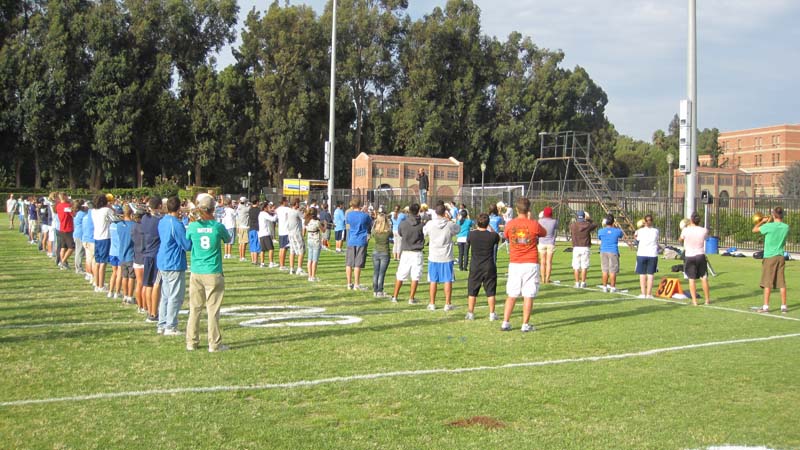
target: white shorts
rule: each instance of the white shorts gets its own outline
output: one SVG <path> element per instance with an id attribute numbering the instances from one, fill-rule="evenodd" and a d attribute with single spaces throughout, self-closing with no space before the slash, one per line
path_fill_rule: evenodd
<path id="1" fill-rule="evenodd" d="M 396 275 L 396 280 L 403 281 L 410 277 L 411 281 L 419 281 L 421 277 L 423 262 L 423 252 L 403 251 L 401 254 L 400 260 Z"/>
<path id="2" fill-rule="evenodd" d="M 539 282 L 539 264 L 533 263 L 510 263 L 509 265 L 506 292 L 509 297 L 517 297 L 534 298 L 538 292 Z"/>
<path id="3" fill-rule="evenodd" d="M 574 247 L 572 253 L 572 266 L 573 270 L 579 270 L 588 269 L 590 264 L 590 251 L 589 247 Z"/>

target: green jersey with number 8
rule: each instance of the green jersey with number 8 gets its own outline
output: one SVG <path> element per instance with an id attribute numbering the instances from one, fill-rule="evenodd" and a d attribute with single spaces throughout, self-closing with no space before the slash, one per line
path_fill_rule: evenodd
<path id="1" fill-rule="evenodd" d="M 224 226 L 220 223 L 214 220 L 202 221 L 203 220 L 190 223 L 187 230 L 187 238 L 192 242 L 191 257 L 191 272 L 198 275 L 222 273 L 222 250 L 221 245 L 228 240 L 230 236 Z"/>

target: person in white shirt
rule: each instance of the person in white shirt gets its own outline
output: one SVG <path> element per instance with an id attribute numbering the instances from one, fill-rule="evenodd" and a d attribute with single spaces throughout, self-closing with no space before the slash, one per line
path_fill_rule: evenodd
<path id="1" fill-rule="evenodd" d="M 687 226 L 682 230 L 679 238 L 684 244 L 684 272 L 689 280 L 689 287 L 693 306 L 697 306 L 697 294 L 696 283 L 697 279 L 701 280 L 705 303 L 706 305 L 710 304 L 708 277 L 707 274 L 707 262 L 705 252 L 705 241 L 708 235 L 708 230 L 704 227 L 700 227 L 700 217 L 696 212 L 693 213 Z"/>
<path id="2" fill-rule="evenodd" d="M 110 227 L 112 222 L 115 218 L 115 212 L 107 206 L 109 199 L 104 195 L 100 194 L 95 197 L 95 209 L 91 210 L 92 221 L 94 228 L 94 238 L 95 242 L 94 251 L 94 264 L 92 270 L 94 275 L 95 285 L 95 292 L 107 292 L 104 283 L 106 265 L 109 261 L 110 241 Z"/>
<path id="3" fill-rule="evenodd" d="M 236 211 L 237 217 L 237 239 L 239 243 L 239 256 L 240 262 L 246 261 L 245 254 L 249 241 L 249 217 L 250 207 L 247 203 L 247 199 L 244 197 L 240 197 L 238 206 Z"/>
<path id="4" fill-rule="evenodd" d="M 258 234 L 260 245 L 262 251 L 260 257 L 260 267 L 265 267 L 265 261 L 264 254 L 268 253 L 269 268 L 277 267 L 277 265 L 274 261 L 274 249 L 272 237 L 272 225 L 276 222 L 277 218 L 274 212 L 274 206 L 272 202 L 268 202 L 263 205 L 262 210 L 258 216 L 258 226 L 259 224 Z"/>
<path id="5" fill-rule="evenodd" d="M 304 215 L 300 208 L 300 200 L 295 198 L 288 213 L 285 228 L 288 237 L 290 253 L 289 264 L 289 274 L 306 275 L 302 269 L 302 265 L 304 253 L 303 229 L 304 221 Z M 294 267 L 295 259 L 297 262 L 296 270 Z"/>
<path id="6" fill-rule="evenodd" d="M 279 249 L 279 262 L 281 271 L 285 271 L 289 270 L 285 265 L 286 255 L 286 251 L 290 244 L 289 241 L 289 235 L 287 227 L 289 216 L 292 210 L 288 205 L 288 199 L 284 196 L 280 202 L 280 206 L 276 209 L 276 213 L 278 225 Z"/>
<path id="7" fill-rule="evenodd" d="M 641 293 L 637 298 L 652 298 L 652 292 L 654 275 L 657 270 L 658 261 L 659 239 L 659 230 L 653 226 L 653 216 L 648 214 L 644 219 L 644 226 L 638 229 L 635 233 L 635 239 L 638 240 L 636 269 L 636 273 L 639 274 L 640 282 L 640 289 Z"/>
<path id="8" fill-rule="evenodd" d="M 9 217 L 9 229 L 14 229 L 14 222 L 16 214 L 17 201 L 12 193 L 9 197 L 6 204 L 6 210 Z"/>
<path id="9" fill-rule="evenodd" d="M 225 199 L 224 204 L 224 210 L 221 223 L 226 229 L 230 237 L 228 241 L 225 242 L 225 248 L 224 259 L 230 259 L 232 247 L 235 239 L 236 217 L 237 216 L 235 208 L 236 204 L 236 200 Z"/>

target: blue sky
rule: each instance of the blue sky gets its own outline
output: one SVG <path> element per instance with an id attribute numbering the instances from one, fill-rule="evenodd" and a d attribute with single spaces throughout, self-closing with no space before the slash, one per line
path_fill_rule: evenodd
<path id="1" fill-rule="evenodd" d="M 666 129 L 682 98 L 686 97 L 686 68 L 688 0 L 530 0 L 474 0 L 481 10 L 483 33 L 504 40 L 512 30 L 530 36 L 539 47 L 564 50 L 566 67 L 583 66 L 608 95 L 607 115 L 620 133 L 648 141 L 656 129 Z M 723 131 L 787 123 L 800 123 L 800 0 L 698 0 L 698 124 L 700 128 L 716 127 Z M 418 18 L 446 4 L 446 0 L 409 0 L 409 15 Z M 270 1 L 240 0 L 240 27 L 248 11 L 266 9 Z M 218 57 L 218 66 L 223 67 L 234 61 L 227 47 Z M 310 5 L 321 15 L 326 0 L 292 1 Z"/>

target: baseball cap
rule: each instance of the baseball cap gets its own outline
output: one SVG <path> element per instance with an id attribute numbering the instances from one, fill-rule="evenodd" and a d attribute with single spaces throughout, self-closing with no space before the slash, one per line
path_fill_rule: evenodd
<path id="1" fill-rule="evenodd" d="M 216 202 L 212 196 L 208 194 L 204 194 L 200 193 L 196 200 L 196 205 L 200 210 L 208 211 L 214 209 L 216 205 Z"/>
<path id="2" fill-rule="evenodd" d="M 585 212 L 582 210 L 577 212 L 577 218 L 580 219 L 585 219 Z"/>
<path id="3" fill-rule="evenodd" d="M 242 203 L 246 203 L 247 201 L 246 197 L 242 196 L 241 198 L 240 196 L 239 202 Z"/>
<path id="4" fill-rule="evenodd" d="M 544 217 L 548 218 L 552 218 L 552 215 L 553 211 L 551 207 L 548 206 L 543 209 L 543 213 Z"/>

